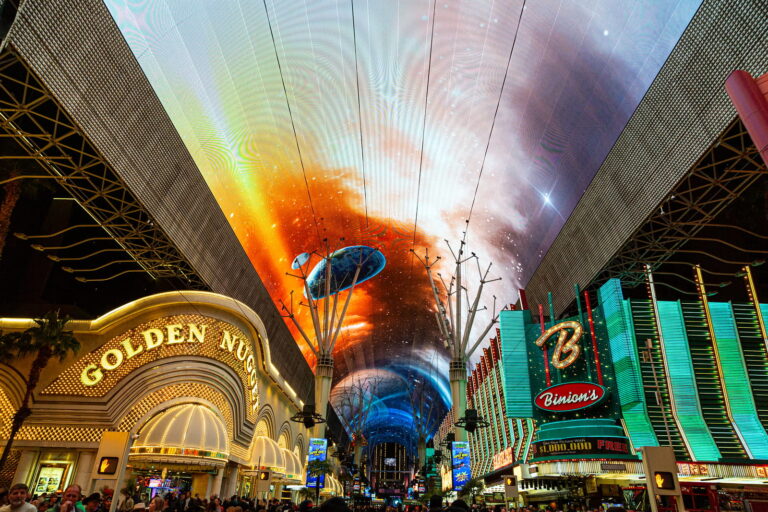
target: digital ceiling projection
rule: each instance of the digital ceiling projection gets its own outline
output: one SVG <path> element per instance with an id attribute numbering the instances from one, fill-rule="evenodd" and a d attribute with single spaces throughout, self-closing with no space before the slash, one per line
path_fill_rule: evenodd
<path id="1" fill-rule="evenodd" d="M 447 356 L 439 341 L 431 293 L 424 270 L 409 251 L 448 255 L 444 240 L 455 242 L 465 236 L 469 247 L 503 279 L 490 290 L 503 304 L 514 302 L 600 165 L 698 7 L 699 0 L 639 0 L 635 1 L 515 0 L 105 0 L 108 7 L 275 302 L 302 295 L 301 283 L 286 275 L 298 254 L 361 245 L 378 248 L 387 262 L 382 272 L 357 287 L 334 353 L 337 383 L 375 373 L 381 381 L 374 413 L 368 416 L 364 430 L 369 441 L 403 440 L 413 435 L 408 387 L 427 385 L 427 399 L 436 406 L 435 426 L 449 406 Z M 301 325 L 312 325 L 308 314 L 300 318 Z"/>

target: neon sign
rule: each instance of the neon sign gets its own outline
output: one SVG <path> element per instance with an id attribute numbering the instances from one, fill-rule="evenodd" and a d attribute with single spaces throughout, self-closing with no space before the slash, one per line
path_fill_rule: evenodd
<path id="1" fill-rule="evenodd" d="M 588 382 L 570 382 L 549 387 L 540 392 L 534 399 L 534 404 L 540 409 L 551 412 L 569 412 L 590 407 L 600 402 L 606 396 L 606 390 L 601 386 Z"/>
<path id="2" fill-rule="evenodd" d="M 155 351 L 164 351 L 173 346 L 192 346 L 211 343 L 209 339 L 215 337 L 214 342 L 218 351 L 228 353 L 236 359 L 235 366 L 241 365 L 247 377 L 245 392 L 251 397 L 253 410 L 258 409 L 258 383 L 257 360 L 250 340 L 232 333 L 221 323 L 221 333 L 217 335 L 211 334 L 209 327 L 213 325 L 193 323 L 170 323 L 158 328 L 149 328 L 125 337 L 118 345 L 103 352 L 100 358 L 93 362 L 87 361 L 80 374 L 80 381 L 83 386 L 92 387 L 102 382 L 107 374 L 118 369 L 135 357 L 143 359 Z M 198 353 L 191 350 L 193 354 Z"/>
<path id="3" fill-rule="evenodd" d="M 573 321 L 565 321 L 554 325 L 542 333 L 537 339 L 535 344 L 540 347 L 544 346 L 546 343 L 554 334 L 559 333 L 552 358 L 552 363 L 554 367 L 561 370 L 567 368 L 577 360 L 581 353 L 581 348 L 578 343 L 583 334 L 583 327 L 579 322 Z M 571 334 L 568 329 L 573 331 Z M 562 357 L 566 354 L 565 358 Z"/>

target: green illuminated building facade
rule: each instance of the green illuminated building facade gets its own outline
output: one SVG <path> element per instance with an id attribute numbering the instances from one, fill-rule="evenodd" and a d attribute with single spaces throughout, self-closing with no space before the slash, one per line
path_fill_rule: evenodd
<path id="1" fill-rule="evenodd" d="M 703 292 L 699 300 L 657 301 L 651 292 L 647 299 L 625 299 L 619 280 L 611 279 L 590 296 L 580 295 L 577 316 L 552 321 L 544 307 L 502 311 L 498 336 L 485 351 L 468 380 L 468 404 L 492 425 L 470 435 L 473 475 L 482 476 L 522 463 L 536 464 L 572 460 L 616 460 L 636 463 L 641 446 L 672 445 L 679 461 L 725 466 L 760 467 L 768 463 L 768 346 L 764 319 L 768 314 L 768 304 L 709 302 Z M 578 346 L 575 356 L 569 349 L 569 340 Z M 559 335 L 564 341 L 558 349 Z"/>

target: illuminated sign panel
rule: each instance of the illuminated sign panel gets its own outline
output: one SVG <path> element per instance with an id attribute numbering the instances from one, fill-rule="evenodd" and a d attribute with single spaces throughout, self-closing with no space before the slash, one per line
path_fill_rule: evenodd
<path id="1" fill-rule="evenodd" d="M 673 474 L 670 472 L 655 471 L 654 476 L 654 481 L 658 489 L 667 490 L 675 490 L 675 483 Z"/>
<path id="2" fill-rule="evenodd" d="M 119 458 L 117 457 L 102 457 L 98 466 L 97 473 L 107 475 L 114 475 L 117 470 Z"/>
<path id="3" fill-rule="evenodd" d="M 460 442 L 456 441 L 452 443 L 452 464 L 453 468 L 452 479 L 453 490 L 458 491 L 462 490 L 464 486 L 471 478 L 470 453 L 469 442 Z"/>
<path id="4" fill-rule="evenodd" d="M 140 324 L 131 329 L 113 336 L 98 348 L 80 358 L 44 390 L 42 394 L 67 394 L 76 392 L 85 396 L 104 396 L 125 376 L 142 366 L 170 357 L 198 356 L 214 359 L 231 367 L 240 377 L 249 404 L 249 416 L 258 408 L 259 365 L 263 364 L 256 350 L 254 341 L 235 326 L 217 319 L 197 314 L 183 314 L 162 317 Z"/>
<path id="5" fill-rule="evenodd" d="M 514 463 L 515 458 L 514 455 L 514 447 L 509 447 L 504 450 L 498 453 L 493 456 L 493 469 L 496 470 Z"/>
<path id="6" fill-rule="evenodd" d="M 605 388 L 599 385 L 587 382 L 569 382 L 547 388 L 538 394 L 534 400 L 534 404 L 541 409 L 552 412 L 568 412 L 588 408 L 598 403 L 606 396 L 606 392 Z"/>
<path id="7" fill-rule="evenodd" d="M 562 455 L 588 455 L 611 454 L 630 454 L 628 440 L 625 438 L 572 438 L 560 440 L 543 441 L 535 442 L 532 446 L 535 457 L 553 456 Z"/>
<path id="8" fill-rule="evenodd" d="M 326 461 L 328 440 L 323 438 L 311 438 L 309 444 L 308 463 L 316 460 L 321 461 Z M 306 487 L 316 488 L 317 487 L 323 488 L 325 481 L 325 475 L 316 476 L 312 475 L 311 476 L 308 471 Z"/>
<path id="9" fill-rule="evenodd" d="M 563 321 L 544 331 L 534 343 L 541 348 L 555 334 L 559 334 L 552 357 L 552 365 L 558 369 L 563 369 L 568 367 L 576 361 L 581 353 L 581 348 L 578 343 L 582 336 L 583 332 L 582 325 L 576 321 Z"/>

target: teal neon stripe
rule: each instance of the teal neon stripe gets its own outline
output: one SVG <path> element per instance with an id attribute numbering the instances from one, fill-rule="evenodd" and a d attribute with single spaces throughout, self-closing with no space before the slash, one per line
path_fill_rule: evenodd
<path id="1" fill-rule="evenodd" d="M 517 429 L 517 437 L 515 447 L 515 457 L 520 460 L 525 461 L 525 458 L 522 453 L 522 449 L 524 441 L 523 428 L 523 424 L 522 419 L 519 418 L 515 419 Z"/>
<path id="2" fill-rule="evenodd" d="M 699 461 L 719 461 L 721 454 L 703 418 L 697 390 L 681 306 L 679 302 L 658 301 L 659 318 L 663 339 L 663 347 L 670 385 L 671 398 L 675 408 L 675 414 L 692 453 L 693 459 Z"/>
<path id="3" fill-rule="evenodd" d="M 532 419 L 529 418 L 525 420 L 528 428 L 528 434 L 525 441 L 525 448 L 522 461 L 527 461 L 529 458 L 530 449 L 534 434 L 534 423 Z"/>
<path id="4" fill-rule="evenodd" d="M 724 383 L 724 389 L 730 408 L 734 428 L 752 459 L 768 459 L 768 435 L 761 424 L 753 397 L 731 304 L 727 303 L 709 303 L 715 338 L 714 344 L 720 360 Z"/>
<path id="5" fill-rule="evenodd" d="M 525 327 L 525 315 L 529 312 L 517 310 L 518 311 L 500 311 L 500 322 L 502 365 L 502 372 L 506 410 L 507 417 L 514 418 L 533 418 L 533 404 L 529 374 Z"/>
<path id="6" fill-rule="evenodd" d="M 659 446 L 658 441 L 648 414 L 641 374 L 629 303 L 623 299 L 620 280 L 610 278 L 599 290 L 600 304 L 604 315 L 616 381 L 617 392 L 628 436 L 635 449 L 644 446 Z"/>

